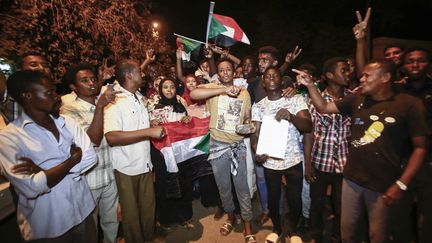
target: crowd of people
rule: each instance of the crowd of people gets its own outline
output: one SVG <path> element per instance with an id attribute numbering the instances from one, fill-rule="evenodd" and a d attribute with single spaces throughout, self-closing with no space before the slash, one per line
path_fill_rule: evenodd
<path id="1" fill-rule="evenodd" d="M 334 242 L 432 242 L 432 168 L 431 161 L 432 98 L 431 55 L 429 50 L 419 47 L 406 48 L 396 43 L 385 48 L 383 58 L 366 60 L 366 37 L 368 16 L 364 21 L 361 17 L 354 30 L 357 45 L 356 58 L 333 57 L 324 62 L 322 70 L 309 63 L 293 66 L 301 51 L 299 47 L 288 53 L 280 66 L 279 50 L 272 46 L 262 46 L 256 56 L 238 57 L 213 45 L 205 47 L 204 58 L 193 71 L 183 68 L 181 50 L 176 51 L 176 63 L 163 72 L 155 72 L 155 51 L 147 50 L 144 62 L 129 59 L 120 60 L 111 68 L 105 63 L 98 69 L 88 63 L 78 63 L 70 66 L 60 83 L 51 79 L 50 64 L 42 54 L 35 52 L 24 53 L 16 62 L 17 71 L 8 77 L 0 76 L 1 113 L 0 120 L 0 162 L 2 174 L 10 181 L 17 209 L 17 222 L 24 240 L 30 242 L 116 242 L 121 224 L 121 234 L 126 242 L 149 242 L 154 238 L 156 229 L 168 231 L 176 224 L 189 229 L 194 227 L 192 203 L 198 187 L 203 206 L 216 208 L 215 220 L 227 213 L 227 220 L 218 226 L 221 236 L 229 235 L 236 223 L 243 222 L 245 243 L 256 243 L 252 198 L 258 196 L 262 213 L 257 221 L 262 225 L 270 218 L 274 229 L 267 241 L 278 242 L 289 236 L 293 243 L 299 235 L 298 224 L 309 222 L 313 242 L 324 242 L 325 234 Z M 177 164 L 175 173 L 152 141 L 168 137 L 164 125 L 175 122 L 187 124 L 196 118 L 209 120 L 210 143 L 208 152 Z M 260 139 L 268 135 L 262 128 L 268 119 L 287 122 L 286 145 L 281 158 L 273 157 L 266 153 L 257 153 Z M 328 205 L 333 216 L 331 232 L 324 233 L 324 215 Z M 287 216 L 282 212 L 284 207 L 288 208 Z"/>

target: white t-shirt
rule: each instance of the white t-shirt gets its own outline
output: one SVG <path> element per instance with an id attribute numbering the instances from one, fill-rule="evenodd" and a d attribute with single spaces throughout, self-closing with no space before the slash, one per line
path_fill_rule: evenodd
<path id="1" fill-rule="evenodd" d="M 292 97 L 283 97 L 277 100 L 270 100 L 266 97 L 257 103 L 252 106 L 252 121 L 262 122 L 264 115 L 268 115 L 274 117 L 279 110 L 283 108 L 288 110 L 291 114 L 296 115 L 299 111 L 308 109 L 307 105 L 304 99 L 301 95 L 296 95 Z M 282 170 L 287 169 L 302 162 L 304 159 L 303 152 L 301 146 L 302 138 L 300 133 L 295 126 L 291 123 L 289 123 L 288 141 L 285 153 L 285 160 L 270 158 L 262 165 L 266 168 L 276 170 Z"/>

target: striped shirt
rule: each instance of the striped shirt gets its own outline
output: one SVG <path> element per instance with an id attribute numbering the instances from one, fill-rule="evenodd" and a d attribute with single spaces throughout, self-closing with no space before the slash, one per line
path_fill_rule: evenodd
<path id="1" fill-rule="evenodd" d="M 86 179 L 89 186 L 92 190 L 98 189 L 108 185 L 114 180 L 113 168 L 111 158 L 109 154 L 109 146 L 104 136 L 99 147 L 94 147 L 98 160 L 97 165 L 89 171 L 86 175 Z M 67 116 L 75 120 L 84 130 L 88 129 L 93 119 L 95 111 L 95 105 L 89 103 L 77 97 L 75 100 L 69 102 L 65 105 L 61 109 L 63 115 Z"/>
<path id="2" fill-rule="evenodd" d="M 319 171 L 330 173 L 342 173 L 347 160 L 348 150 L 348 140 L 351 135 L 350 128 L 351 120 L 349 116 L 343 116 L 339 114 L 320 114 L 312 104 L 310 99 L 308 99 L 308 103 L 314 127 L 314 141 L 311 158 L 312 165 Z M 333 97 L 325 89 L 322 93 L 323 98 L 328 102 L 334 101 Z"/>

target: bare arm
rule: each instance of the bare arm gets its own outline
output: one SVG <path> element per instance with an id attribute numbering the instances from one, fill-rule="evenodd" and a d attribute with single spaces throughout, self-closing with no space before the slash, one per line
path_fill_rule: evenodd
<path id="1" fill-rule="evenodd" d="M 368 48 L 367 42 L 367 38 L 368 24 L 371 12 L 371 8 L 368 8 L 364 21 L 363 19 L 362 21 L 362 17 L 359 11 L 356 11 L 356 14 L 358 22 L 353 28 L 354 35 L 357 43 L 356 44 L 356 71 L 357 77 L 361 77 L 361 72 L 366 63 Z"/>
<path id="2" fill-rule="evenodd" d="M 241 64 L 241 60 L 235 56 L 231 54 L 230 54 L 228 50 L 224 50 L 221 48 L 214 45 L 209 45 L 209 46 L 212 50 L 212 51 L 221 55 L 221 58 L 226 58 L 234 62 L 234 66 L 236 67 Z"/>
<path id="3" fill-rule="evenodd" d="M 116 94 L 120 92 L 121 91 L 114 91 L 113 86 L 114 88 L 114 84 L 110 84 L 103 94 L 100 97 L 96 105 L 95 113 L 92 121 L 90 125 L 86 131 L 92 142 L 94 144 L 99 147 L 101 140 L 102 142 L 103 134 L 104 111 L 105 106 L 115 101 Z"/>
<path id="4" fill-rule="evenodd" d="M 217 71 L 216 71 L 217 69 L 216 64 L 214 59 L 213 50 L 209 47 L 205 49 L 205 58 L 207 58 L 209 62 L 210 67 L 210 71 L 209 73 L 210 77 L 214 75 Z"/>
<path id="5" fill-rule="evenodd" d="M 308 74 L 299 70 L 293 69 L 292 70 L 297 73 L 298 73 L 297 78 L 297 82 L 306 86 L 313 104 L 319 113 L 339 113 L 339 111 L 337 107 L 334 102 L 326 102 L 319 93 L 314 84 L 312 80 L 312 77 Z"/>
<path id="6" fill-rule="evenodd" d="M 294 50 L 292 52 L 288 52 L 285 58 L 285 60 L 283 64 L 278 68 L 283 75 L 285 72 L 289 67 L 295 60 L 301 52 L 303 50 L 297 46 L 296 46 Z"/>
<path id="7" fill-rule="evenodd" d="M 258 121 L 253 121 L 254 126 L 256 127 L 256 131 L 250 136 L 251 146 L 252 149 L 255 154 L 256 152 L 257 146 L 260 130 L 261 125 L 262 123 Z"/>
<path id="8" fill-rule="evenodd" d="M 182 55 L 182 51 L 179 49 L 177 49 L 176 52 L 176 70 L 177 78 L 182 81 L 183 81 L 183 77 L 182 60 L 181 62 Z"/>
<path id="9" fill-rule="evenodd" d="M 105 136 L 107 141 L 110 146 L 121 146 L 128 145 L 143 141 L 152 138 L 161 138 L 163 137 L 165 133 L 163 128 L 161 127 L 151 127 L 153 128 L 139 129 L 141 130 L 131 131 L 111 131 L 106 133 Z"/>
<path id="10" fill-rule="evenodd" d="M 241 60 L 235 56 L 231 54 L 227 51 L 224 51 L 222 55 L 222 57 L 225 57 L 233 62 L 235 67 L 237 67 L 239 64 L 240 66 Z"/>
<path id="11" fill-rule="evenodd" d="M 99 85 L 102 86 L 105 80 L 109 79 L 114 76 L 114 72 L 115 65 L 108 67 L 108 62 L 106 58 L 103 58 L 102 63 L 102 64 L 98 69 L 98 77 Z"/>
<path id="12" fill-rule="evenodd" d="M 12 167 L 11 171 L 16 174 L 29 175 L 34 173 L 38 173 L 42 170 L 45 175 L 47 180 L 47 184 L 49 188 L 51 188 L 58 184 L 69 172 L 73 167 L 81 161 L 82 157 L 82 150 L 74 144 L 72 144 L 70 150 L 71 156 L 67 159 L 58 165 L 46 170 L 43 170 L 33 162 L 29 157 L 21 157 L 17 159 L 23 161 L 23 163 L 17 164 Z"/>
<path id="13" fill-rule="evenodd" d="M 426 152 L 426 136 L 418 137 L 411 138 L 413 147 L 413 151 L 409 159 L 406 167 L 399 179 L 399 181 L 408 186 L 420 168 L 423 162 Z M 385 202 L 388 204 L 392 204 L 394 202 L 398 200 L 402 197 L 403 192 L 395 182 L 389 187 L 384 195 Z"/>
<path id="14" fill-rule="evenodd" d="M 312 128 L 312 123 L 311 119 L 310 114 L 307 110 L 303 110 L 299 111 L 295 116 L 286 109 L 282 108 L 276 113 L 275 118 L 278 122 L 279 121 L 283 119 L 288 121 L 292 123 L 300 132 L 311 132 Z"/>
<path id="15" fill-rule="evenodd" d="M 313 132 L 309 132 L 311 133 L 304 133 L 303 135 L 304 153 L 305 173 L 305 178 L 307 182 L 311 183 L 315 181 L 316 179 L 312 165 L 311 159 L 312 149 L 314 141 Z"/>
<path id="16" fill-rule="evenodd" d="M 81 148 L 77 147 L 73 144 L 71 147 L 71 156 L 66 160 L 60 164 L 54 167 L 44 171 L 45 174 L 47 178 L 47 185 L 51 188 L 58 184 L 68 173 L 73 167 L 81 161 L 82 156 L 82 152 Z"/>
<path id="17" fill-rule="evenodd" d="M 299 111 L 296 115 L 292 116 L 291 122 L 292 122 L 297 129 L 301 132 L 311 132 L 312 130 L 312 123 L 310 114 L 308 110 L 301 110 L 303 111 Z"/>
<path id="18" fill-rule="evenodd" d="M 356 50 L 356 56 L 355 60 L 356 64 L 356 76 L 357 78 L 361 77 L 361 73 L 366 62 L 367 43 L 366 38 L 359 38 L 361 39 L 357 39 Z"/>
<path id="19" fill-rule="evenodd" d="M 246 110 L 244 117 L 243 125 L 244 124 L 249 124 L 251 121 L 251 109 L 249 108 L 250 109 Z"/>
<path id="20" fill-rule="evenodd" d="M 103 112 L 104 107 L 98 106 L 96 106 L 96 107 L 93 119 L 91 123 L 86 132 L 90 139 L 94 145 L 99 146 L 103 137 L 103 122 L 104 110 Z"/>
<path id="21" fill-rule="evenodd" d="M 223 94 L 225 94 L 236 97 L 239 93 L 240 92 L 240 88 L 235 86 L 223 86 L 225 87 L 215 88 L 211 88 L 199 87 L 191 91 L 190 96 L 193 100 L 200 100 Z"/>
<path id="22" fill-rule="evenodd" d="M 146 58 L 142 64 L 140 66 L 140 70 L 143 72 L 148 64 L 156 59 L 156 57 L 154 53 L 154 50 L 152 49 L 150 49 L 146 51 Z"/>

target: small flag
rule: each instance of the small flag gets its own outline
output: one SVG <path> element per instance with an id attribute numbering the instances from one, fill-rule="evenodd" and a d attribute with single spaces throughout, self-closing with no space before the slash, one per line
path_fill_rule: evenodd
<path id="1" fill-rule="evenodd" d="M 191 52 L 201 45 L 201 43 L 200 42 L 192 41 L 192 40 L 181 37 L 178 36 L 176 39 L 176 43 L 178 48 L 183 50 L 184 52 L 189 53 Z"/>
<path id="2" fill-rule="evenodd" d="M 211 24 L 210 27 L 209 34 L 209 38 L 214 38 L 221 34 L 222 35 L 226 36 L 236 41 L 239 41 L 247 44 L 251 44 L 248 38 L 244 32 L 233 18 L 230 17 L 217 14 L 212 14 Z"/>
<path id="3" fill-rule="evenodd" d="M 197 41 L 186 37 L 185 37 L 175 34 L 177 36 L 176 41 L 176 42 L 178 49 L 182 50 L 182 60 L 188 62 L 190 62 L 191 58 L 191 54 L 192 52 L 195 53 L 195 57 L 198 54 L 200 45 L 204 42 Z M 182 65 L 185 66 L 187 65 Z"/>

